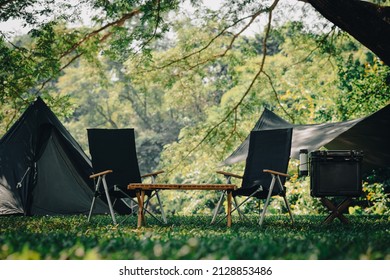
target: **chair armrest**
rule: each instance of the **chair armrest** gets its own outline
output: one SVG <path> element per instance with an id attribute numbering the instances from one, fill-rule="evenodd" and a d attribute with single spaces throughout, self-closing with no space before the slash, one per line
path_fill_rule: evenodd
<path id="1" fill-rule="evenodd" d="M 264 169 L 263 172 L 272 174 L 281 176 L 285 177 L 289 177 L 289 176 L 288 174 L 275 171 L 267 169 Z"/>
<path id="2" fill-rule="evenodd" d="M 216 171 L 216 173 L 221 174 L 227 177 L 232 177 L 240 179 L 243 179 L 243 176 L 232 173 L 221 171 Z"/>
<path id="3" fill-rule="evenodd" d="M 162 170 L 160 170 L 158 171 L 142 175 L 141 178 L 145 178 L 159 175 L 160 174 L 166 172 Z"/>
<path id="4" fill-rule="evenodd" d="M 108 170 L 94 174 L 93 174 L 88 177 L 91 179 L 101 176 L 108 174 L 113 172 L 113 170 Z"/>

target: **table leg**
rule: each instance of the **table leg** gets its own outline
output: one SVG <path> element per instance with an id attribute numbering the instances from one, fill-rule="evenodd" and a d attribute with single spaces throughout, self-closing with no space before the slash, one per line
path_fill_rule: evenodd
<path id="1" fill-rule="evenodd" d="M 144 191 L 138 190 L 136 190 L 136 193 L 138 205 L 138 215 L 137 228 L 140 228 L 142 226 L 143 218 L 143 197 L 142 193 L 144 193 Z"/>
<path id="2" fill-rule="evenodd" d="M 227 227 L 231 227 L 232 221 L 231 213 L 232 211 L 231 207 L 232 199 L 232 191 L 229 190 L 227 196 Z"/>
<path id="3" fill-rule="evenodd" d="M 141 190 L 141 198 L 142 204 L 141 219 L 142 225 L 145 225 L 145 213 L 144 208 L 145 194 L 145 190 Z"/>

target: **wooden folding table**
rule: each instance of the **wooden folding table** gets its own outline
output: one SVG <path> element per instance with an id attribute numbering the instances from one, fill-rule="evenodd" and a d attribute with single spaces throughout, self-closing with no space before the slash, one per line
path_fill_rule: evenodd
<path id="1" fill-rule="evenodd" d="M 145 223 L 144 214 L 144 208 L 143 210 L 145 191 L 152 190 L 216 190 L 227 191 L 227 226 L 230 227 L 232 222 L 231 213 L 232 191 L 238 187 L 232 184 L 151 184 L 137 183 L 133 183 L 128 185 L 128 189 L 136 191 L 138 206 L 138 219 L 137 228 L 141 227 Z"/>

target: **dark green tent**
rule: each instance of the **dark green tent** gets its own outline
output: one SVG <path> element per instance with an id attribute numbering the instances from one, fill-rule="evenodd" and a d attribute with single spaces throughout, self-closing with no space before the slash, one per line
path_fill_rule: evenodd
<path id="1" fill-rule="evenodd" d="M 93 183 L 88 177 L 92 173 L 91 162 L 79 145 L 40 97 L 35 102 L 31 104 L 18 120 L 0 140 L 0 215 L 20 214 L 25 215 L 55 215 L 88 214 L 93 195 Z M 95 208 L 96 213 L 108 213 L 108 207 L 103 201 L 99 200 Z"/>
<path id="2" fill-rule="evenodd" d="M 364 152 L 362 167 L 364 171 L 369 171 L 376 168 L 386 168 L 390 167 L 390 147 L 389 143 L 390 135 L 390 104 L 368 116 L 358 119 L 343 122 L 331 123 L 294 125 L 288 122 L 266 108 L 252 130 L 265 130 L 285 128 L 293 128 L 293 132 L 291 152 L 291 158 L 299 159 L 299 149 L 306 149 L 310 152 L 320 148 L 324 147 L 330 150 L 355 150 Z M 248 154 L 249 138 L 247 138 L 229 157 L 225 159 L 224 164 L 233 164 L 245 160 Z"/>

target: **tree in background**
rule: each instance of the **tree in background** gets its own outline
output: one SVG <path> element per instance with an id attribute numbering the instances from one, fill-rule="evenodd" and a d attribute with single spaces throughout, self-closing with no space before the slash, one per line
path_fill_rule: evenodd
<path id="1" fill-rule="evenodd" d="M 38 95 L 42 95 L 47 99 L 52 100 L 48 103 L 59 112 L 66 104 L 67 99 L 53 95 L 46 95 L 49 89 L 63 73 L 65 69 L 81 58 L 97 66 L 99 57 L 103 55 L 120 60 L 132 53 L 140 51 L 149 52 L 149 42 L 161 36 L 167 29 L 162 16 L 178 6 L 176 1 L 99 1 L 90 0 L 72 2 L 47 0 L 39 1 L 9 0 L 0 2 L 0 21 L 4 22 L 11 19 L 20 20 L 23 26 L 29 29 L 27 37 L 29 42 L 22 44 L 5 32 L 0 33 L 0 55 L 1 61 L 4 66 L 0 79 L 0 102 L 7 105 L 8 109 L 2 112 L 1 121 L 5 123 L 7 128 L 14 121 L 21 110 Z M 82 10 L 89 10 L 92 14 L 90 28 L 70 26 L 80 24 Z"/>
<path id="2" fill-rule="evenodd" d="M 0 56 L 3 68 L 0 78 L 0 93 L 2 133 L 16 120 L 20 113 L 37 95 L 42 95 L 59 117 L 66 118 L 69 129 L 86 146 L 85 129 L 89 127 L 136 127 L 137 143 L 143 171 L 149 171 L 159 164 L 168 170 L 166 179 L 184 182 L 221 180 L 210 174 L 222 159 L 248 134 L 264 107 L 271 109 L 294 123 L 334 121 L 365 115 L 388 103 L 388 44 L 388 7 L 379 5 L 375 0 L 371 4 L 361 1 L 307 1 L 312 5 L 289 1 L 226 1 L 217 11 L 208 8 L 199 1 L 189 1 L 193 9 L 189 18 L 181 17 L 183 1 L 163 0 L 136 1 L 120 0 L 87 0 L 74 2 L 46 0 L 7 0 L 0 3 L 0 21 L 18 18 L 31 30 L 26 36 L 14 37 L 2 31 L 0 35 Z M 371 53 L 315 13 L 311 5 L 338 26 L 350 33 L 376 53 Z M 91 12 L 90 23 L 80 25 L 81 13 L 86 8 Z M 297 11 L 302 11 L 296 20 L 291 20 Z M 361 29 L 361 22 L 367 22 L 365 29 Z M 361 13 L 362 6 L 368 13 Z M 164 149 L 161 162 L 159 156 Z"/>
<path id="3" fill-rule="evenodd" d="M 118 0 L 114 1 L 90 0 L 71 2 L 59 0 L 55 1 L 51 0 L 7 0 L 0 3 L 0 21 L 15 19 L 21 20 L 23 25 L 30 28 L 29 35 L 32 44 L 20 46 L 12 42 L 7 34 L 2 31 L 0 47 L 2 64 L 6 66 L 1 77 L 1 100 L 3 104 L 13 104 L 13 114 L 8 119 L 11 124 L 17 110 L 39 94 L 44 94 L 46 88 L 61 75 L 66 67 L 81 57 L 92 59 L 102 54 L 116 60 L 122 61 L 130 56 L 141 52 L 148 56 L 156 40 L 161 38 L 171 27 L 170 12 L 180 11 L 178 6 L 186 1 L 160 0 L 136 1 Z M 370 3 L 363 1 L 328 1 L 310 0 L 309 3 L 331 21 L 353 35 L 376 53 L 384 62 L 388 61 L 389 26 L 387 1 L 379 1 L 383 6 L 374 1 Z M 294 7 L 286 10 L 284 1 L 252 1 L 225 2 L 217 12 L 205 9 L 200 1 L 189 1 L 199 14 L 197 20 L 200 27 L 203 19 L 212 19 L 217 22 L 222 20 L 227 23 L 218 29 L 216 37 L 225 34 L 231 34 L 231 44 L 227 45 L 223 52 L 216 55 L 218 59 L 234 47 L 237 38 L 252 25 L 257 23 L 261 17 L 268 18 L 268 23 L 265 28 L 265 34 L 270 32 L 272 14 L 280 8 L 289 12 L 296 9 L 297 3 L 293 3 Z M 63 28 L 64 24 L 79 24 L 82 12 L 87 9 L 91 12 L 89 28 Z M 267 50 L 266 40 L 264 40 L 264 50 Z M 259 74 L 254 76 L 255 81 L 262 71 L 258 71 Z M 207 49 L 207 44 L 199 53 Z"/>

